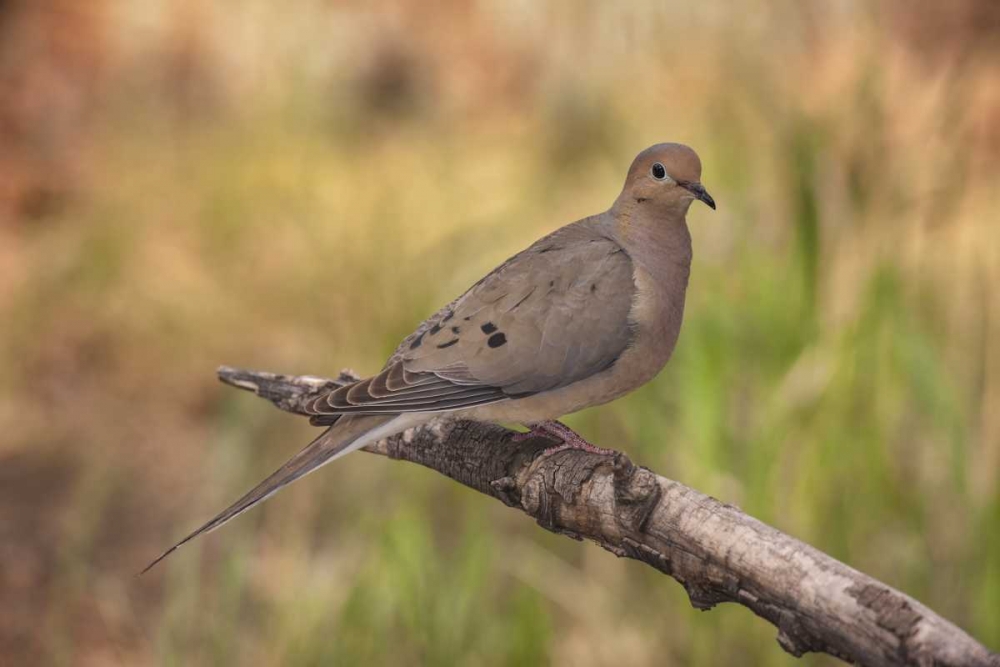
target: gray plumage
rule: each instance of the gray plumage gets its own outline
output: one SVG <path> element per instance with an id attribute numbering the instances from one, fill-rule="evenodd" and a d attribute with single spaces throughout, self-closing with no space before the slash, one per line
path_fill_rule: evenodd
<path id="1" fill-rule="evenodd" d="M 692 253 L 685 213 L 694 199 L 716 206 L 700 183 L 701 163 L 692 149 L 679 144 L 659 144 L 640 153 L 630 167 L 622 192 L 608 211 L 565 226 L 513 256 L 427 320 L 402 341 L 379 374 L 320 396 L 307 407 L 312 424 L 330 427 L 270 477 L 151 563 L 147 570 L 183 544 L 222 525 L 305 474 L 356 449 L 446 413 L 462 418 L 522 423 L 535 428 L 568 413 L 615 399 L 650 380 L 669 359 L 680 332 Z"/>
<path id="2" fill-rule="evenodd" d="M 526 396 L 561 387 L 606 369 L 627 346 L 632 334 L 627 320 L 632 300 L 621 297 L 632 290 L 633 263 L 619 244 L 602 234 L 599 218 L 588 218 L 554 232 L 502 264 L 448 306 L 429 318 L 399 345 L 380 374 L 319 398 L 309 407 L 314 425 L 333 424 L 341 414 L 374 414 L 451 410 Z"/>

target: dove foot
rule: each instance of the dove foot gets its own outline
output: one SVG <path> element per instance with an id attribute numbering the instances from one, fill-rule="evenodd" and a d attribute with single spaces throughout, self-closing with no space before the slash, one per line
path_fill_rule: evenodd
<path id="1" fill-rule="evenodd" d="M 560 440 L 562 444 L 546 449 L 544 453 L 549 454 L 568 449 L 577 449 L 601 455 L 614 455 L 616 451 L 595 446 L 564 424 L 558 421 L 553 420 L 530 425 L 530 432 L 516 434 L 513 438 L 513 442 L 521 442 L 536 437 Z"/>

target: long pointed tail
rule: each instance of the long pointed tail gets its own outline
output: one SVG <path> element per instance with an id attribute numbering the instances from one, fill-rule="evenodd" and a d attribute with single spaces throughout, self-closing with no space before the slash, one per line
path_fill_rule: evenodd
<path id="1" fill-rule="evenodd" d="M 142 570 L 142 575 L 186 543 L 203 534 L 213 531 L 274 494 L 282 488 L 321 466 L 364 446 L 375 440 L 392 434 L 393 429 L 384 429 L 379 426 L 388 426 L 397 416 L 360 416 L 344 417 L 295 455 L 280 468 L 226 509 L 160 555 Z M 367 435 L 376 437 L 363 437 Z"/>

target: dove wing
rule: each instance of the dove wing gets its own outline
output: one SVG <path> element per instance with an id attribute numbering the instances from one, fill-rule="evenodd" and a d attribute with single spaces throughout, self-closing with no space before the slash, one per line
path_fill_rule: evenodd
<path id="1" fill-rule="evenodd" d="M 401 343 L 380 374 L 338 389 L 316 399 L 310 406 L 314 424 L 330 424 L 343 414 L 388 414 L 449 411 L 526 396 L 563 387 L 607 369 L 628 346 L 633 334 L 629 318 L 634 290 L 632 261 L 620 245 L 583 221 L 552 233 L 499 266 L 453 302 L 428 319 Z"/>

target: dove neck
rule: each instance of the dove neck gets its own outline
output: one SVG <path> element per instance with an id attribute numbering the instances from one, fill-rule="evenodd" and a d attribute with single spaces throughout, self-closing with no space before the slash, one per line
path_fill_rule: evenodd
<path id="1" fill-rule="evenodd" d="M 658 285 L 677 286 L 682 290 L 686 287 L 692 258 L 692 243 L 684 212 L 668 211 L 659 213 L 641 209 L 641 205 L 626 211 L 619 211 L 615 217 L 618 221 L 616 232 L 617 239 L 635 263 L 651 276 Z"/>

